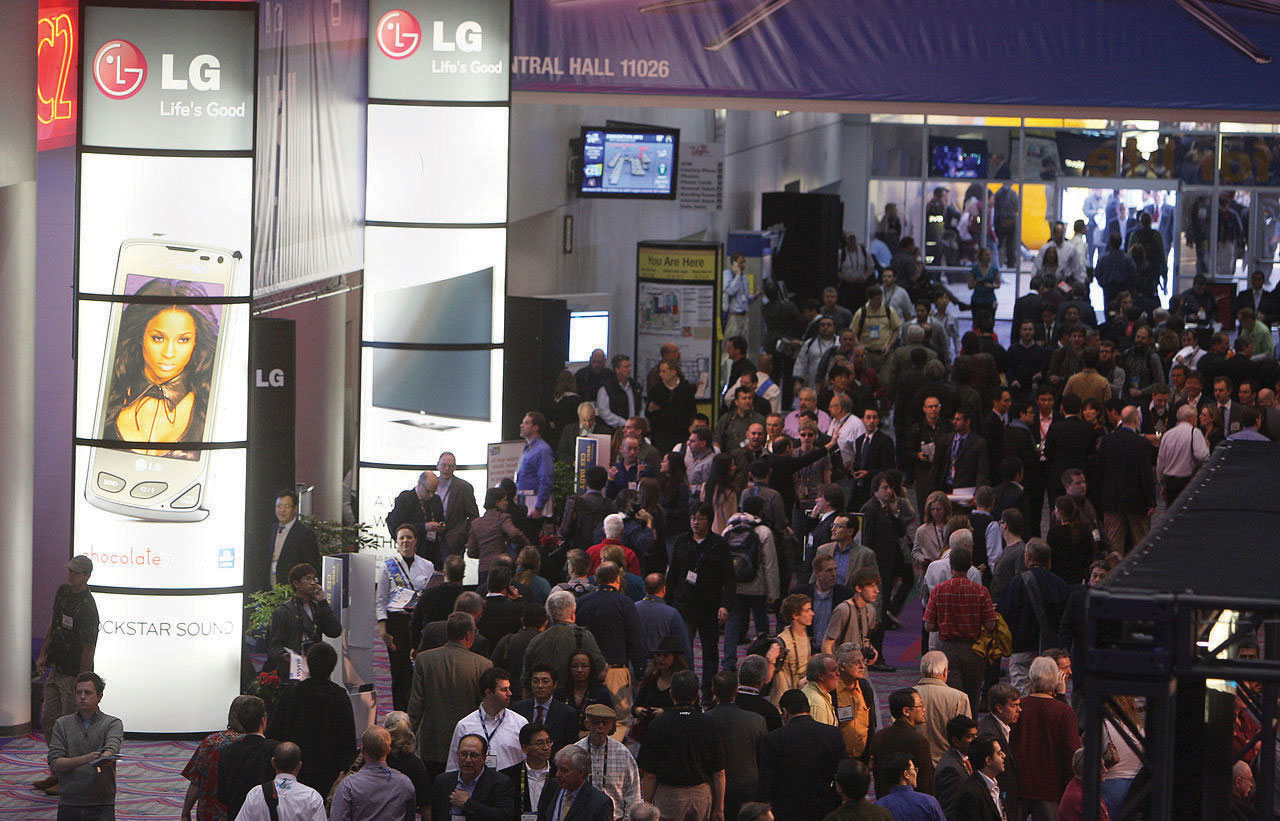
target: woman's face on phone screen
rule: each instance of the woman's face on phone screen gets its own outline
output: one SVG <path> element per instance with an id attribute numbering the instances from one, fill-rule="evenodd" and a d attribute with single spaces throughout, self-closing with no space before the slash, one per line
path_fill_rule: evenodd
<path id="1" fill-rule="evenodd" d="M 186 310 L 168 309 L 157 314 L 148 323 L 145 329 L 142 343 L 145 375 L 153 383 L 159 384 L 169 381 L 183 372 L 191 358 L 196 340 L 196 327 L 193 317 Z"/>

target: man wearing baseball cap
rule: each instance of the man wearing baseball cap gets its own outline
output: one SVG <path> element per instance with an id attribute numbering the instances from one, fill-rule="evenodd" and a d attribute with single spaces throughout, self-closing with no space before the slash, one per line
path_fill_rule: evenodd
<path id="1" fill-rule="evenodd" d="M 75 681 L 78 674 L 94 671 L 94 656 L 99 627 L 99 618 L 94 598 L 87 586 L 93 567 L 93 561 L 86 555 L 77 555 L 66 563 L 67 581 L 56 592 L 51 621 L 36 663 L 37 675 L 49 672 L 44 685 L 41 715 L 42 728 L 47 743 L 57 718 L 76 712 Z M 33 783 L 33 787 L 52 795 L 59 795 L 58 777 L 54 774 Z"/>
<path id="2" fill-rule="evenodd" d="M 585 709 L 585 717 L 589 735 L 575 743 L 588 752 L 590 769 L 587 775 L 589 781 L 612 800 L 614 820 L 628 817 L 631 809 L 640 803 L 641 782 L 638 767 L 634 758 L 625 746 L 611 737 L 616 727 L 616 712 L 604 704 L 592 704 Z"/>

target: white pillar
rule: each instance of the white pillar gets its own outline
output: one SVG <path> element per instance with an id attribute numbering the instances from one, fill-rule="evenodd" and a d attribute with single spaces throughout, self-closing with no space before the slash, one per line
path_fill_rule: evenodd
<path id="1" fill-rule="evenodd" d="M 6 352 L 0 359 L 0 413 L 6 436 L 5 456 L 0 461 L 0 481 L 6 489 L 0 496 L 0 637 L 0 736 L 27 734 L 31 725 L 30 699 L 34 421 L 35 214 L 36 210 L 35 106 L 36 68 L 35 43 L 37 0 L 11 0 L 6 5 L 6 25 L 0 28 L 0 69 L 7 80 L 0 87 L 0 351 Z"/>

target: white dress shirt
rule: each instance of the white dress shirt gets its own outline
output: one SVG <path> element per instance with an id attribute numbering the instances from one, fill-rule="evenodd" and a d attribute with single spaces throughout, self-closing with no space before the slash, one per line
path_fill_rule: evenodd
<path id="1" fill-rule="evenodd" d="M 487 739 L 489 756 L 485 765 L 503 770 L 525 760 L 524 753 L 519 741 L 519 730 L 528 723 L 524 717 L 506 708 L 492 718 L 481 707 L 466 716 L 457 723 L 450 744 L 446 771 L 458 770 L 456 749 L 459 741 L 464 735 L 475 734 Z"/>
<path id="2" fill-rule="evenodd" d="M 278 522 L 274 543 L 273 554 L 270 566 L 271 581 L 273 586 L 285 582 L 276 578 L 276 567 L 282 551 L 283 546 L 292 527 L 298 521 L 296 516 L 289 522 L 280 526 Z"/>
<path id="3" fill-rule="evenodd" d="M 826 431 L 827 435 L 834 439 L 838 442 L 842 459 L 845 464 L 852 464 L 856 455 L 856 440 L 866 433 L 865 425 L 858 417 L 850 413 L 844 419 L 839 421 L 832 419 Z"/>
<path id="4" fill-rule="evenodd" d="M 327 817 L 324 806 L 323 799 L 316 790 L 298 782 L 293 774 L 285 773 L 277 773 L 273 782 L 275 787 L 278 799 L 278 814 L 280 821 L 326 821 Z M 270 821 L 270 814 L 263 793 L 263 785 L 257 785 L 250 790 L 240 811 L 235 821 Z"/>

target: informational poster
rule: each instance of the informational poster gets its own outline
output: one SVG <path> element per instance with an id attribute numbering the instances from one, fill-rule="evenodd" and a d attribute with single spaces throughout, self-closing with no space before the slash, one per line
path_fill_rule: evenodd
<path id="1" fill-rule="evenodd" d="M 95 664 L 113 683 L 112 709 L 133 732 L 202 733 L 225 725 L 224 705 L 240 691 L 244 579 L 249 336 L 252 272 L 254 145 L 256 106 L 257 6 L 252 3 L 154 5 L 127 1 L 84 5 L 80 56 L 76 289 L 76 375 L 72 552 L 92 558 L 103 626 Z M 138 658 L 174 659 L 154 676 L 134 676 Z M 162 694 L 190 693 L 195 699 L 176 710 Z"/>
<path id="2" fill-rule="evenodd" d="M 710 402 L 718 380 L 718 368 L 715 333 L 720 300 L 721 247 L 714 243 L 644 241 L 637 244 L 637 280 L 635 353 L 637 374 L 646 374 L 661 361 L 663 344 L 674 344 L 680 348 L 680 368 L 685 379 L 695 386 L 695 398 L 700 402 Z"/>
<path id="3" fill-rule="evenodd" d="M 680 147 L 678 200 L 680 208 L 711 211 L 721 211 L 723 206 L 724 174 L 724 143 L 682 143 Z"/>
<path id="4" fill-rule="evenodd" d="M 514 479 L 525 444 L 522 439 L 488 444 L 488 452 L 486 482 L 486 487 L 494 487 L 504 478 Z"/>
<path id="5" fill-rule="evenodd" d="M 575 493 L 581 492 L 587 487 L 586 478 L 586 472 L 591 466 L 609 467 L 611 438 L 608 434 L 592 434 L 585 436 L 577 436 L 575 442 L 575 458 L 574 462 L 575 476 Z"/>

